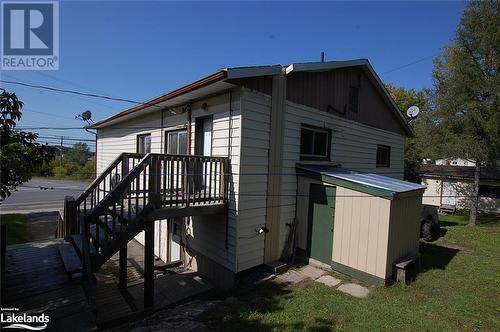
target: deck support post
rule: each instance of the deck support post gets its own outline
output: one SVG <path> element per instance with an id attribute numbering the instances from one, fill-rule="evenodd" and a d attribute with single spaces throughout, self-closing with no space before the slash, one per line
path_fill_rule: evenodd
<path id="1" fill-rule="evenodd" d="M 119 278 L 118 287 L 124 290 L 127 286 L 127 244 L 125 244 L 125 245 L 119 252 Z"/>
<path id="2" fill-rule="evenodd" d="M 64 219 L 61 225 L 63 229 L 58 230 L 58 234 L 66 240 L 64 241 L 70 241 L 71 235 L 76 234 L 80 232 L 79 226 L 77 225 L 78 219 L 78 214 L 76 202 L 74 197 L 70 196 L 66 196 L 64 202 L 64 206 L 63 217 Z"/>
<path id="3" fill-rule="evenodd" d="M 154 221 L 146 220 L 145 223 L 145 236 L 144 259 L 144 307 L 149 308 L 154 306 Z"/>

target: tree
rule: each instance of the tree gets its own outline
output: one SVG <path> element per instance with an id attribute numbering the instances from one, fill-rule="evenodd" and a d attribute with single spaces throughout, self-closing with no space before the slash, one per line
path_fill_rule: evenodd
<path id="1" fill-rule="evenodd" d="M 1 173 L 0 194 L 1 200 L 5 199 L 18 185 L 29 180 L 34 172 L 45 162 L 54 157 L 56 152 L 53 148 L 36 143 L 37 134 L 18 130 L 15 129 L 17 122 L 21 119 L 22 113 L 21 111 L 23 104 L 14 93 L 9 93 L 0 88 L 0 157 Z"/>
<path id="2" fill-rule="evenodd" d="M 67 151 L 64 156 L 65 161 L 72 162 L 73 162 L 79 165 L 85 165 L 91 155 L 90 150 L 86 143 L 75 143 L 72 148 Z"/>
<path id="3" fill-rule="evenodd" d="M 474 182 L 469 201 L 470 212 L 469 225 L 476 225 L 479 185 L 481 166 L 488 165 L 498 165 L 500 157 L 500 121 L 499 98 L 500 82 L 498 76 L 500 65 L 500 5 L 498 1 L 469 2 L 462 16 L 453 44 L 444 47 L 441 57 L 435 59 L 433 72 L 434 86 L 432 97 L 433 111 L 426 115 L 423 122 L 427 125 L 429 139 L 435 141 L 428 146 L 434 157 L 461 158 L 475 161 Z"/>
<path id="4" fill-rule="evenodd" d="M 425 142 L 426 138 L 425 129 L 420 123 L 420 119 L 419 117 L 412 121 L 412 125 L 415 133 L 414 137 L 407 138 L 405 145 L 405 156 L 404 160 L 405 164 L 405 179 L 414 182 L 420 182 L 419 172 L 424 157 Z M 390 84 L 385 84 L 385 85 L 391 96 L 402 111 L 406 111 L 410 106 L 417 105 L 423 113 L 429 109 L 428 96 L 428 91 L 417 91 L 413 89 L 408 90 L 402 87 L 396 87 Z"/>

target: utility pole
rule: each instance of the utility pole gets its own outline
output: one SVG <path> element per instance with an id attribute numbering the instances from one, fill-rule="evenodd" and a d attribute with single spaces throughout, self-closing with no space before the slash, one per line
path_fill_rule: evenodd
<path id="1" fill-rule="evenodd" d="M 63 136 L 61 136 L 60 141 L 60 165 L 62 168 L 63 160 Z"/>

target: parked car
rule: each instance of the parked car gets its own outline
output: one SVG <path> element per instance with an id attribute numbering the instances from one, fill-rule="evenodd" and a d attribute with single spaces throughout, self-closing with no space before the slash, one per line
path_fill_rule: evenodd
<path id="1" fill-rule="evenodd" d="M 424 204 L 422 208 L 421 219 L 421 238 L 427 241 L 431 241 L 437 237 L 439 233 L 439 223 L 438 210 L 436 206 L 430 205 L 426 205 Z"/>

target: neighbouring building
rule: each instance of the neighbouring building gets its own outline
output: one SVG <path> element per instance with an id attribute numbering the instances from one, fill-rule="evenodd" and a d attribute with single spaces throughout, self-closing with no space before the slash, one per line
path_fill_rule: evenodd
<path id="1" fill-rule="evenodd" d="M 475 166 L 475 162 L 470 160 L 457 158 L 458 159 L 437 159 L 435 162 L 436 165 L 441 165 L 460 166 Z"/>
<path id="2" fill-rule="evenodd" d="M 475 166 L 457 166 L 451 165 L 425 165 L 421 171 L 422 183 L 427 186 L 424 194 L 423 203 L 436 206 L 443 212 L 454 212 L 458 210 L 466 211 L 469 210 L 470 197 L 473 195 L 473 183 Z M 492 167 L 482 167 L 480 175 L 479 192 L 479 212 L 485 214 L 500 214 L 500 169 Z"/>

